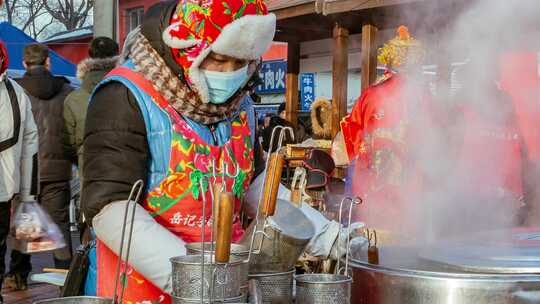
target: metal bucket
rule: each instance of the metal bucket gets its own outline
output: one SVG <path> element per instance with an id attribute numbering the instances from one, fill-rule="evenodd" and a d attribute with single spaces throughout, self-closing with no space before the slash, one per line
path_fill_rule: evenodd
<path id="1" fill-rule="evenodd" d="M 193 299 L 181 298 L 173 296 L 171 296 L 172 300 L 172 304 L 210 304 L 210 301 L 206 300 L 201 303 L 201 299 Z M 242 304 L 247 303 L 247 295 L 244 294 L 238 297 L 230 298 L 220 300 L 216 300 L 212 301 L 212 304 L 217 303 L 231 303 Z"/>
<path id="2" fill-rule="evenodd" d="M 351 296 L 351 287 L 352 279 L 348 276 L 344 275 L 322 274 L 305 274 L 296 277 L 296 304 L 349 304 Z"/>
<path id="3" fill-rule="evenodd" d="M 230 262 L 225 264 L 215 263 L 212 259 L 211 255 L 205 253 L 204 260 L 204 273 L 202 273 L 202 255 L 191 255 L 175 257 L 171 258 L 172 268 L 172 284 L 174 295 L 181 298 L 194 299 L 201 299 L 201 296 L 207 299 L 212 295 L 214 299 L 222 299 L 238 297 L 241 293 L 242 289 L 247 285 L 248 265 L 247 261 L 237 257 L 232 256 Z M 213 292 L 211 294 L 212 288 L 213 284 Z M 214 277 L 215 281 L 212 285 Z"/>
<path id="4" fill-rule="evenodd" d="M 94 297 L 86 296 L 80 296 L 76 297 L 68 297 L 51 299 L 41 300 L 32 303 L 35 304 L 112 304 L 113 300 L 109 298 Z"/>
<path id="5" fill-rule="evenodd" d="M 262 293 L 262 304 L 273 304 L 292 303 L 293 299 L 293 291 L 294 277 L 295 269 L 285 272 L 273 273 L 250 274 L 248 278 L 256 280 Z"/>
<path id="6" fill-rule="evenodd" d="M 314 227 L 310 220 L 305 216 L 303 212 L 287 201 L 278 199 L 277 202 L 276 213 L 272 216 L 268 218 L 268 223 L 265 227 L 264 234 L 260 233 L 255 236 L 255 248 L 251 255 L 249 273 L 265 273 L 286 272 L 293 268 L 314 234 Z M 251 236 L 254 226 L 251 226 L 245 234 L 247 236 Z M 243 240 L 242 244 L 250 240 L 248 239 Z"/>
<path id="7" fill-rule="evenodd" d="M 239 258 L 247 259 L 247 258 L 249 254 L 249 247 L 244 245 L 236 244 L 231 244 L 231 255 L 234 256 L 241 257 Z M 202 250 L 202 243 L 200 242 L 196 242 L 192 243 L 186 244 L 187 254 L 190 255 L 201 254 Z M 205 253 L 210 253 L 212 248 L 211 247 L 211 243 L 209 242 L 205 242 L 204 245 L 204 249 Z M 215 251 L 215 247 L 214 245 L 214 249 Z"/>

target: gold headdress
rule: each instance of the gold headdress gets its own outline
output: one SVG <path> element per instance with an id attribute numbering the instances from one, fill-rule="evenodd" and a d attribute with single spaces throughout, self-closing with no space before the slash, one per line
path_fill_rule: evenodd
<path id="1" fill-rule="evenodd" d="M 406 63 L 416 63 L 420 62 L 424 54 L 423 48 L 421 43 L 410 35 L 407 27 L 402 25 L 397 30 L 397 36 L 386 43 L 378 51 L 378 56 L 377 58 L 380 63 L 390 68 L 394 67 L 398 67 Z"/>

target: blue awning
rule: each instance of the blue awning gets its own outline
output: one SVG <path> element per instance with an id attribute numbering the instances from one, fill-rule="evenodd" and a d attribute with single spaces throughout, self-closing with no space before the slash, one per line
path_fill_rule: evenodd
<path id="1" fill-rule="evenodd" d="M 14 26 L 6 22 L 2 22 L 0 25 L 0 40 L 2 40 L 7 48 L 9 60 L 9 65 L 8 69 L 13 70 L 24 70 L 22 62 L 23 50 L 26 45 L 38 42 Z M 70 77 L 76 77 L 76 65 L 70 62 L 55 52 L 50 50 L 51 72 L 56 75 L 60 75 Z"/>

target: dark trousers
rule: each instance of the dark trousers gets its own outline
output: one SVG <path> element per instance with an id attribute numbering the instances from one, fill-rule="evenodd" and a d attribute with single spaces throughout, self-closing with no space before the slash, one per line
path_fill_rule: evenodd
<path id="1" fill-rule="evenodd" d="M 66 243 L 66 247 L 58 249 L 53 252 L 55 267 L 63 269 L 69 269 L 72 256 L 72 247 L 69 218 L 70 192 L 70 186 L 69 181 L 60 181 L 56 182 L 40 182 L 40 196 L 39 200 L 41 205 L 47 212 L 58 226 L 64 237 Z"/>
<path id="2" fill-rule="evenodd" d="M 5 256 L 7 249 L 7 239 L 9 232 L 10 228 L 11 208 L 11 202 L 0 202 L 0 290 L 1 288 L 5 271 Z"/>
<path id="3" fill-rule="evenodd" d="M 70 189 L 70 185 L 68 181 L 62 181 L 58 182 L 40 182 L 40 194 L 39 201 L 44 210 L 51 216 L 52 220 L 56 223 L 63 234 L 66 243 L 66 247 L 59 249 L 53 251 L 53 255 L 55 268 L 68 269 L 71 263 L 72 252 L 72 248 L 69 219 Z M 10 268 L 9 274 L 20 274 L 23 278 L 27 278 L 31 270 L 31 264 L 30 255 L 22 253 L 16 250 L 12 250 Z"/>
<path id="4" fill-rule="evenodd" d="M 11 253 L 8 276 L 9 275 L 19 274 L 22 278 L 27 279 L 29 275 L 32 270 L 31 260 L 31 256 L 27 254 L 22 253 L 17 250 L 12 250 Z M 17 195 L 11 202 L 11 208 L 12 214 L 18 208 L 20 201 L 19 197 Z M 0 269 L 3 274 L 3 269 Z M 4 265 L 3 261 L 1 265 Z"/>

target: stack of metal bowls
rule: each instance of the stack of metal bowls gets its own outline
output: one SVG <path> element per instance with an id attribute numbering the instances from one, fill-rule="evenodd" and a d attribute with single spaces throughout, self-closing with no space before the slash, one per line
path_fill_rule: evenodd
<path id="1" fill-rule="evenodd" d="M 188 255 L 171 258 L 172 270 L 173 304 L 210 303 L 245 303 L 247 299 L 246 289 L 248 277 L 248 265 L 247 260 L 233 255 L 228 263 L 216 263 L 211 253 L 203 255 Z"/>

